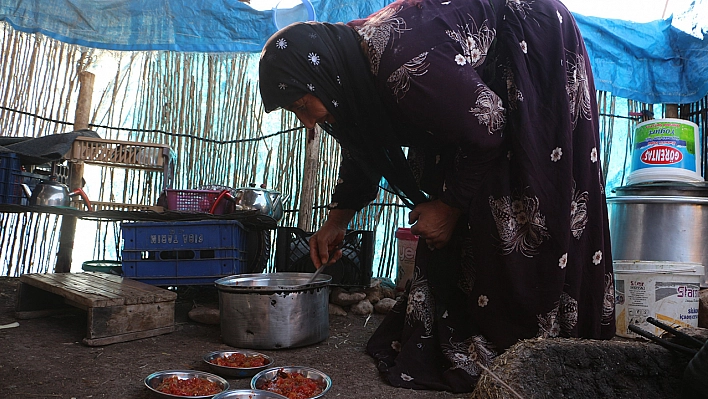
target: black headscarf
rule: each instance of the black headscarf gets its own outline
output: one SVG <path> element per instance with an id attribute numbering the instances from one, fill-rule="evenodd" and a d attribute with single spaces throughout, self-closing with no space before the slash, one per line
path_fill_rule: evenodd
<path id="1" fill-rule="evenodd" d="M 293 24 L 279 31 L 268 40 L 262 52 L 259 67 L 260 91 L 266 112 L 288 106 L 309 92 L 319 98 L 336 121 L 334 125 L 322 124 L 323 129 L 336 138 L 373 182 L 378 182 L 382 175 L 387 180 L 388 188 L 395 193 L 411 208 L 427 200 L 426 194 L 419 190 L 401 147 L 401 140 L 397 137 L 392 123 L 376 90 L 367 60 L 360 46 L 360 37 L 355 30 L 343 24 L 318 23 L 309 22 Z"/>

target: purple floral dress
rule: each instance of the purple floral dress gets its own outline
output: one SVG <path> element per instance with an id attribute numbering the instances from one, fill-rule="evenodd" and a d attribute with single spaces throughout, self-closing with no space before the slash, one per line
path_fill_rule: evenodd
<path id="1" fill-rule="evenodd" d="M 473 390 L 484 365 L 522 338 L 553 337 L 611 338 L 615 333 L 613 277 L 606 203 L 599 154 L 598 119 L 594 85 L 582 37 L 570 12 L 557 0 L 407 0 L 395 2 L 367 18 L 348 23 L 366 40 L 370 69 L 402 145 L 410 147 L 409 158 L 421 187 L 434 197 L 464 211 L 451 244 L 441 250 L 429 250 L 422 239 L 417 251 L 415 274 L 404 295 L 371 338 L 366 351 L 379 361 L 379 369 L 394 386 L 464 392 Z M 331 207 L 349 208 L 366 203 L 359 183 L 344 160 Z"/>

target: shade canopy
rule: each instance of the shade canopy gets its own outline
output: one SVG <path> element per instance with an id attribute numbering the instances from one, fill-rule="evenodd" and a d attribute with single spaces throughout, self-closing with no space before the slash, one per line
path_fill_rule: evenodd
<path id="1" fill-rule="evenodd" d="M 19 31 L 42 34 L 67 43 L 93 48 L 126 51 L 160 50 L 190 52 L 260 52 L 265 41 L 277 30 L 272 10 L 256 10 L 246 3 L 235 0 L 46 0 L 31 1 L 0 0 L 0 19 Z M 708 40 L 684 32 L 673 26 L 671 18 L 645 23 L 585 16 L 574 13 L 590 53 L 597 89 L 611 92 L 618 96 L 647 103 L 692 103 L 708 95 Z M 384 0 L 311 0 L 317 20 L 329 22 L 344 22 L 369 15 L 389 2 Z"/>

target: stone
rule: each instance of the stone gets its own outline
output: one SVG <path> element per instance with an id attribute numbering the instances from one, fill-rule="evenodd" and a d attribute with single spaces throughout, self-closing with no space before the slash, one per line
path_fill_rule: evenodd
<path id="1" fill-rule="evenodd" d="M 387 298 L 396 299 L 397 295 L 397 292 L 395 288 L 385 286 L 381 286 L 381 294 L 382 298 Z"/>
<path id="2" fill-rule="evenodd" d="M 370 287 L 365 289 L 364 292 L 366 295 L 366 300 L 375 305 L 382 297 L 381 291 L 381 287 L 379 286 L 375 286 L 377 287 Z"/>
<path id="3" fill-rule="evenodd" d="M 387 298 L 383 298 L 373 306 L 376 313 L 385 314 L 387 314 L 397 302 L 395 299 Z"/>
<path id="4" fill-rule="evenodd" d="M 370 282 L 370 283 L 369 287 L 374 288 L 380 287 L 382 284 L 382 280 L 379 278 L 372 278 Z"/>
<path id="5" fill-rule="evenodd" d="M 330 295 L 330 302 L 338 305 L 344 307 L 352 305 L 358 303 L 366 298 L 366 294 L 363 292 L 350 292 L 341 287 L 335 287 L 332 291 Z"/>
<path id="6" fill-rule="evenodd" d="M 192 309 L 188 312 L 188 317 L 192 320 L 199 323 L 216 325 L 220 324 L 220 312 L 218 308 L 200 306 Z"/>
<path id="7" fill-rule="evenodd" d="M 329 302 L 328 307 L 328 313 L 331 315 L 347 316 L 347 312 L 340 306 Z"/>
<path id="8" fill-rule="evenodd" d="M 359 315 L 368 315 L 372 314 L 374 310 L 374 306 L 368 301 L 364 299 L 358 303 L 350 307 L 350 311 L 354 314 Z"/>

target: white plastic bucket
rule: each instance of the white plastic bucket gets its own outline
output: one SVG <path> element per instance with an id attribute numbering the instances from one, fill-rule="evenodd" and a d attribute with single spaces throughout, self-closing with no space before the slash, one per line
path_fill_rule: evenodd
<path id="1" fill-rule="evenodd" d="M 413 273 L 415 265 L 416 249 L 418 242 L 418 236 L 413 235 L 410 231 L 410 228 L 398 228 L 395 235 L 397 240 L 398 260 L 396 278 L 396 289 L 400 291 L 404 291 L 408 281 L 413 278 Z"/>
<path id="2" fill-rule="evenodd" d="M 681 119 L 667 118 L 651 120 L 638 124 L 635 129 L 633 139 L 634 146 L 632 150 L 630 172 L 627 179 L 628 184 L 632 184 L 651 181 L 677 181 L 692 182 L 703 181 L 701 170 L 701 158 L 699 130 L 695 123 Z"/>
<path id="3" fill-rule="evenodd" d="M 698 327 L 699 296 L 700 284 L 704 269 L 701 263 L 662 261 L 617 260 L 613 262 L 615 277 L 615 297 L 616 331 L 617 335 L 632 338 L 640 337 L 627 329 L 633 324 L 656 335 L 661 335 L 663 330 L 647 322 L 647 317 L 652 317 L 668 325 L 677 326 Z"/>

